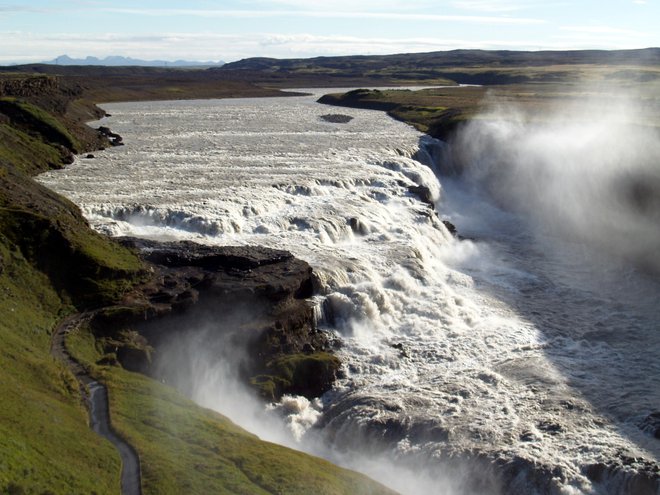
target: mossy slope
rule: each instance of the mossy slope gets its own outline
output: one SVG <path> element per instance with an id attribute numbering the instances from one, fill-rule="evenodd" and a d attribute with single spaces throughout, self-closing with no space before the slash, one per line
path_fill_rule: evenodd
<path id="1" fill-rule="evenodd" d="M 58 319 L 75 308 L 84 308 L 116 300 L 126 288 L 142 277 L 142 265 L 135 255 L 90 230 L 76 206 L 33 181 L 31 176 L 42 171 L 63 166 L 73 151 L 81 151 L 83 146 L 70 130 L 71 125 L 65 118 L 23 98 L 1 98 L 0 107 L 0 343 L 0 492 L 31 493 L 114 493 L 118 491 L 120 462 L 115 450 L 87 427 L 87 413 L 81 402 L 77 383 L 65 367 L 50 356 L 50 334 Z M 43 84 L 39 83 L 37 89 L 44 90 Z M 46 90 L 56 91 L 50 84 Z"/>
<path id="2" fill-rule="evenodd" d="M 0 385 L 0 494 L 10 490 L 16 493 L 85 493 L 112 494 L 118 492 L 120 462 L 115 450 L 87 427 L 87 413 L 80 401 L 77 383 L 64 367 L 49 355 L 51 329 L 64 309 L 61 299 L 46 276 L 24 257 L 19 249 L 0 233 L 0 254 L 2 263 L 0 279 Z"/>

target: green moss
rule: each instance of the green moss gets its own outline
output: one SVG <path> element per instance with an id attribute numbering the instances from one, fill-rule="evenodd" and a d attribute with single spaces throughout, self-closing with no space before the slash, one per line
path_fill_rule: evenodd
<path id="1" fill-rule="evenodd" d="M 8 239 L 20 249 L 23 255 L 40 270 L 49 275 L 52 283 L 66 297 L 70 297 L 73 303 L 80 307 L 97 306 L 114 302 L 143 276 L 142 265 L 135 254 L 112 241 L 92 231 L 81 221 L 65 217 L 50 217 L 22 209 L 0 208 L 0 226 Z"/>
<path id="2" fill-rule="evenodd" d="M 61 152 L 55 148 L 34 137 L 7 124 L 0 124 L 0 162 L 11 164 L 24 173 L 30 175 L 53 168 L 58 168 L 62 158 Z"/>
<path id="3" fill-rule="evenodd" d="M 285 393 L 290 393 L 312 397 L 319 396 L 331 386 L 340 367 L 340 360 L 334 355 L 323 352 L 308 354 L 301 353 L 281 356 L 269 362 L 264 373 L 251 377 L 250 382 L 257 390 L 260 395 L 268 400 L 275 400 Z"/>
<path id="4" fill-rule="evenodd" d="M 33 133 L 38 133 L 45 142 L 51 142 L 62 146 L 75 152 L 81 151 L 81 147 L 78 141 L 68 130 L 63 123 L 50 113 L 39 107 L 30 103 L 13 98 L 0 98 L 0 112 L 5 113 L 19 127 L 29 128 Z"/>

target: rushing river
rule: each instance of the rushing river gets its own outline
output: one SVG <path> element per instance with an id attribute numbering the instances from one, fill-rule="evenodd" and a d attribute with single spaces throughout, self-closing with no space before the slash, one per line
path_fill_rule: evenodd
<path id="1" fill-rule="evenodd" d="M 96 229 L 110 234 L 193 240 L 213 244 L 253 244 L 285 249 L 311 264 L 318 277 L 321 326 L 341 336 L 344 374 L 332 391 L 313 404 L 291 397 L 273 409 L 287 412 L 294 442 L 365 472 L 407 494 L 538 493 L 660 493 L 657 475 L 660 441 L 653 437 L 650 414 L 660 410 L 660 293 L 658 282 L 638 268 L 608 261 L 611 252 L 596 255 L 586 240 L 549 227 L 527 210 L 542 208 L 531 200 L 543 195 L 543 188 L 507 203 L 521 185 L 510 182 L 493 194 L 492 169 L 444 178 L 443 145 L 378 112 L 325 107 L 314 102 L 316 97 L 113 104 L 103 106 L 112 116 L 102 121 L 124 137 L 126 146 L 95 153 L 95 159 L 79 159 L 66 169 L 41 176 L 42 182 L 76 202 Z M 435 201 L 437 215 L 408 188 L 426 185 Z M 191 394 L 201 403 L 217 407 L 203 383 Z M 349 123 L 326 122 L 320 115 L 337 112 L 354 117 Z M 445 218 L 455 223 L 461 238 L 454 238 L 441 222 Z M 464 159 L 485 162 L 479 153 Z M 559 203 L 553 219 L 565 213 Z M 232 408 L 216 408 L 231 415 Z"/>

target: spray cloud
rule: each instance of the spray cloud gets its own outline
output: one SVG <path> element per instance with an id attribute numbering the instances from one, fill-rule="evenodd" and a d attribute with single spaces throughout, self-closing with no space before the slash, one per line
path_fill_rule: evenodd
<path id="1" fill-rule="evenodd" d="M 649 271 L 660 272 L 660 130 L 652 125 L 653 116 L 648 107 L 656 102 L 608 88 L 597 88 L 579 94 L 587 96 L 562 98 L 561 103 L 540 112 L 531 112 L 513 104 L 504 105 L 497 101 L 490 102 L 489 109 L 472 121 L 459 133 L 453 147 L 456 151 L 454 164 L 470 183 L 487 190 L 501 208 L 519 213 L 529 220 L 535 233 L 546 241 L 550 238 L 587 248 L 589 255 L 606 256 L 608 261 L 623 260 Z"/>

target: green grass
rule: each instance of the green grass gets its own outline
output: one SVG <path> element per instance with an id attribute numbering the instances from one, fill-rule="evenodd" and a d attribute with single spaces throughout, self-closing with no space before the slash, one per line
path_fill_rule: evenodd
<path id="1" fill-rule="evenodd" d="M 61 159 L 61 153 L 55 148 L 44 143 L 40 140 L 7 124 L 0 124 L 0 161 L 4 161 L 12 164 L 25 174 L 30 175 L 58 166 Z"/>
<path id="2" fill-rule="evenodd" d="M 75 152 L 81 151 L 81 147 L 78 141 L 68 130 L 63 123 L 50 113 L 35 105 L 13 98 L 6 98 L 0 98 L 0 111 L 7 113 L 22 126 L 27 126 L 36 133 L 40 134 L 44 141 L 61 145 Z"/>
<path id="3" fill-rule="evenodd" d="M 19 247 L 24 256 L 28 259 L 40 270 L 49 275 L 51 283 L 77 306 L 82 308 L 108 304 L 116 301 L 143 276 L 142 264 L 134 253 L 110 240 L 90 230 L 82 220 L 53 212 L 48 216 L 20 208 L 16 209 L 0 207 L 0 227 L 11 242 Z"/>
<path id="4" fill-rule="evenodd" d="M 90 430 L 87 424 L 87 412 L 81 404 L 75 378 L 59 363 L 49 355 L 51 329 L 65 308 L 47 278 L 37 270 L 17 251 L 12 249 L 4 236 L 0 236 L 0 255 L 2 259 L 2 273 L 0 277 L 0 340 L 0 450 L 0 494 L 12 487 L 18 493 L 40 494 L 49 493 L 115 494 L 118 490 L 120 460 L 113 447 Z"/>
<path id="5" fill-rule="evenodd" d="M 89 333 L 82 329 L 71 335 L 68 340 L 69 346 L 109 388 L 113 424 L 136 448 L 140 455 L 143 474 L 143 489 L 145 494 L 290 494 L 385 494 L 393 492 L 357 473 L 340 468 L 324 460 L 264 441 L 243 430 L 221 415 L 197 405 L 174 390 L 142 375 L 126 371 L 118 367 L 95 364 L 103 357 L 97 343 Z"/>
<path id="6" fill-rule="evenodd" d="M 57 140 L 74 144 L 75 140 L 57 119 L 45 111 L 27 103 L 4 99 L 2 108 L 12 117 L 1 116 L 0 133 L 0 316 L 0 493 L 59 494 L 116 494 L 119 489 L 120 459 L 114 448 L 89 428 L 87 412 L 81 401 L 77 382 L 67 369 L 50 355 L 50 335 L 55 323 L 75 306 L 93 305 L 118 298 L 124 290 L 142 276 L 141 264 L 135 255 L 90 230 L 79 211 L 72 203 L 33 181 L 31 175 L 61 165 L 63 155 Z"/>

